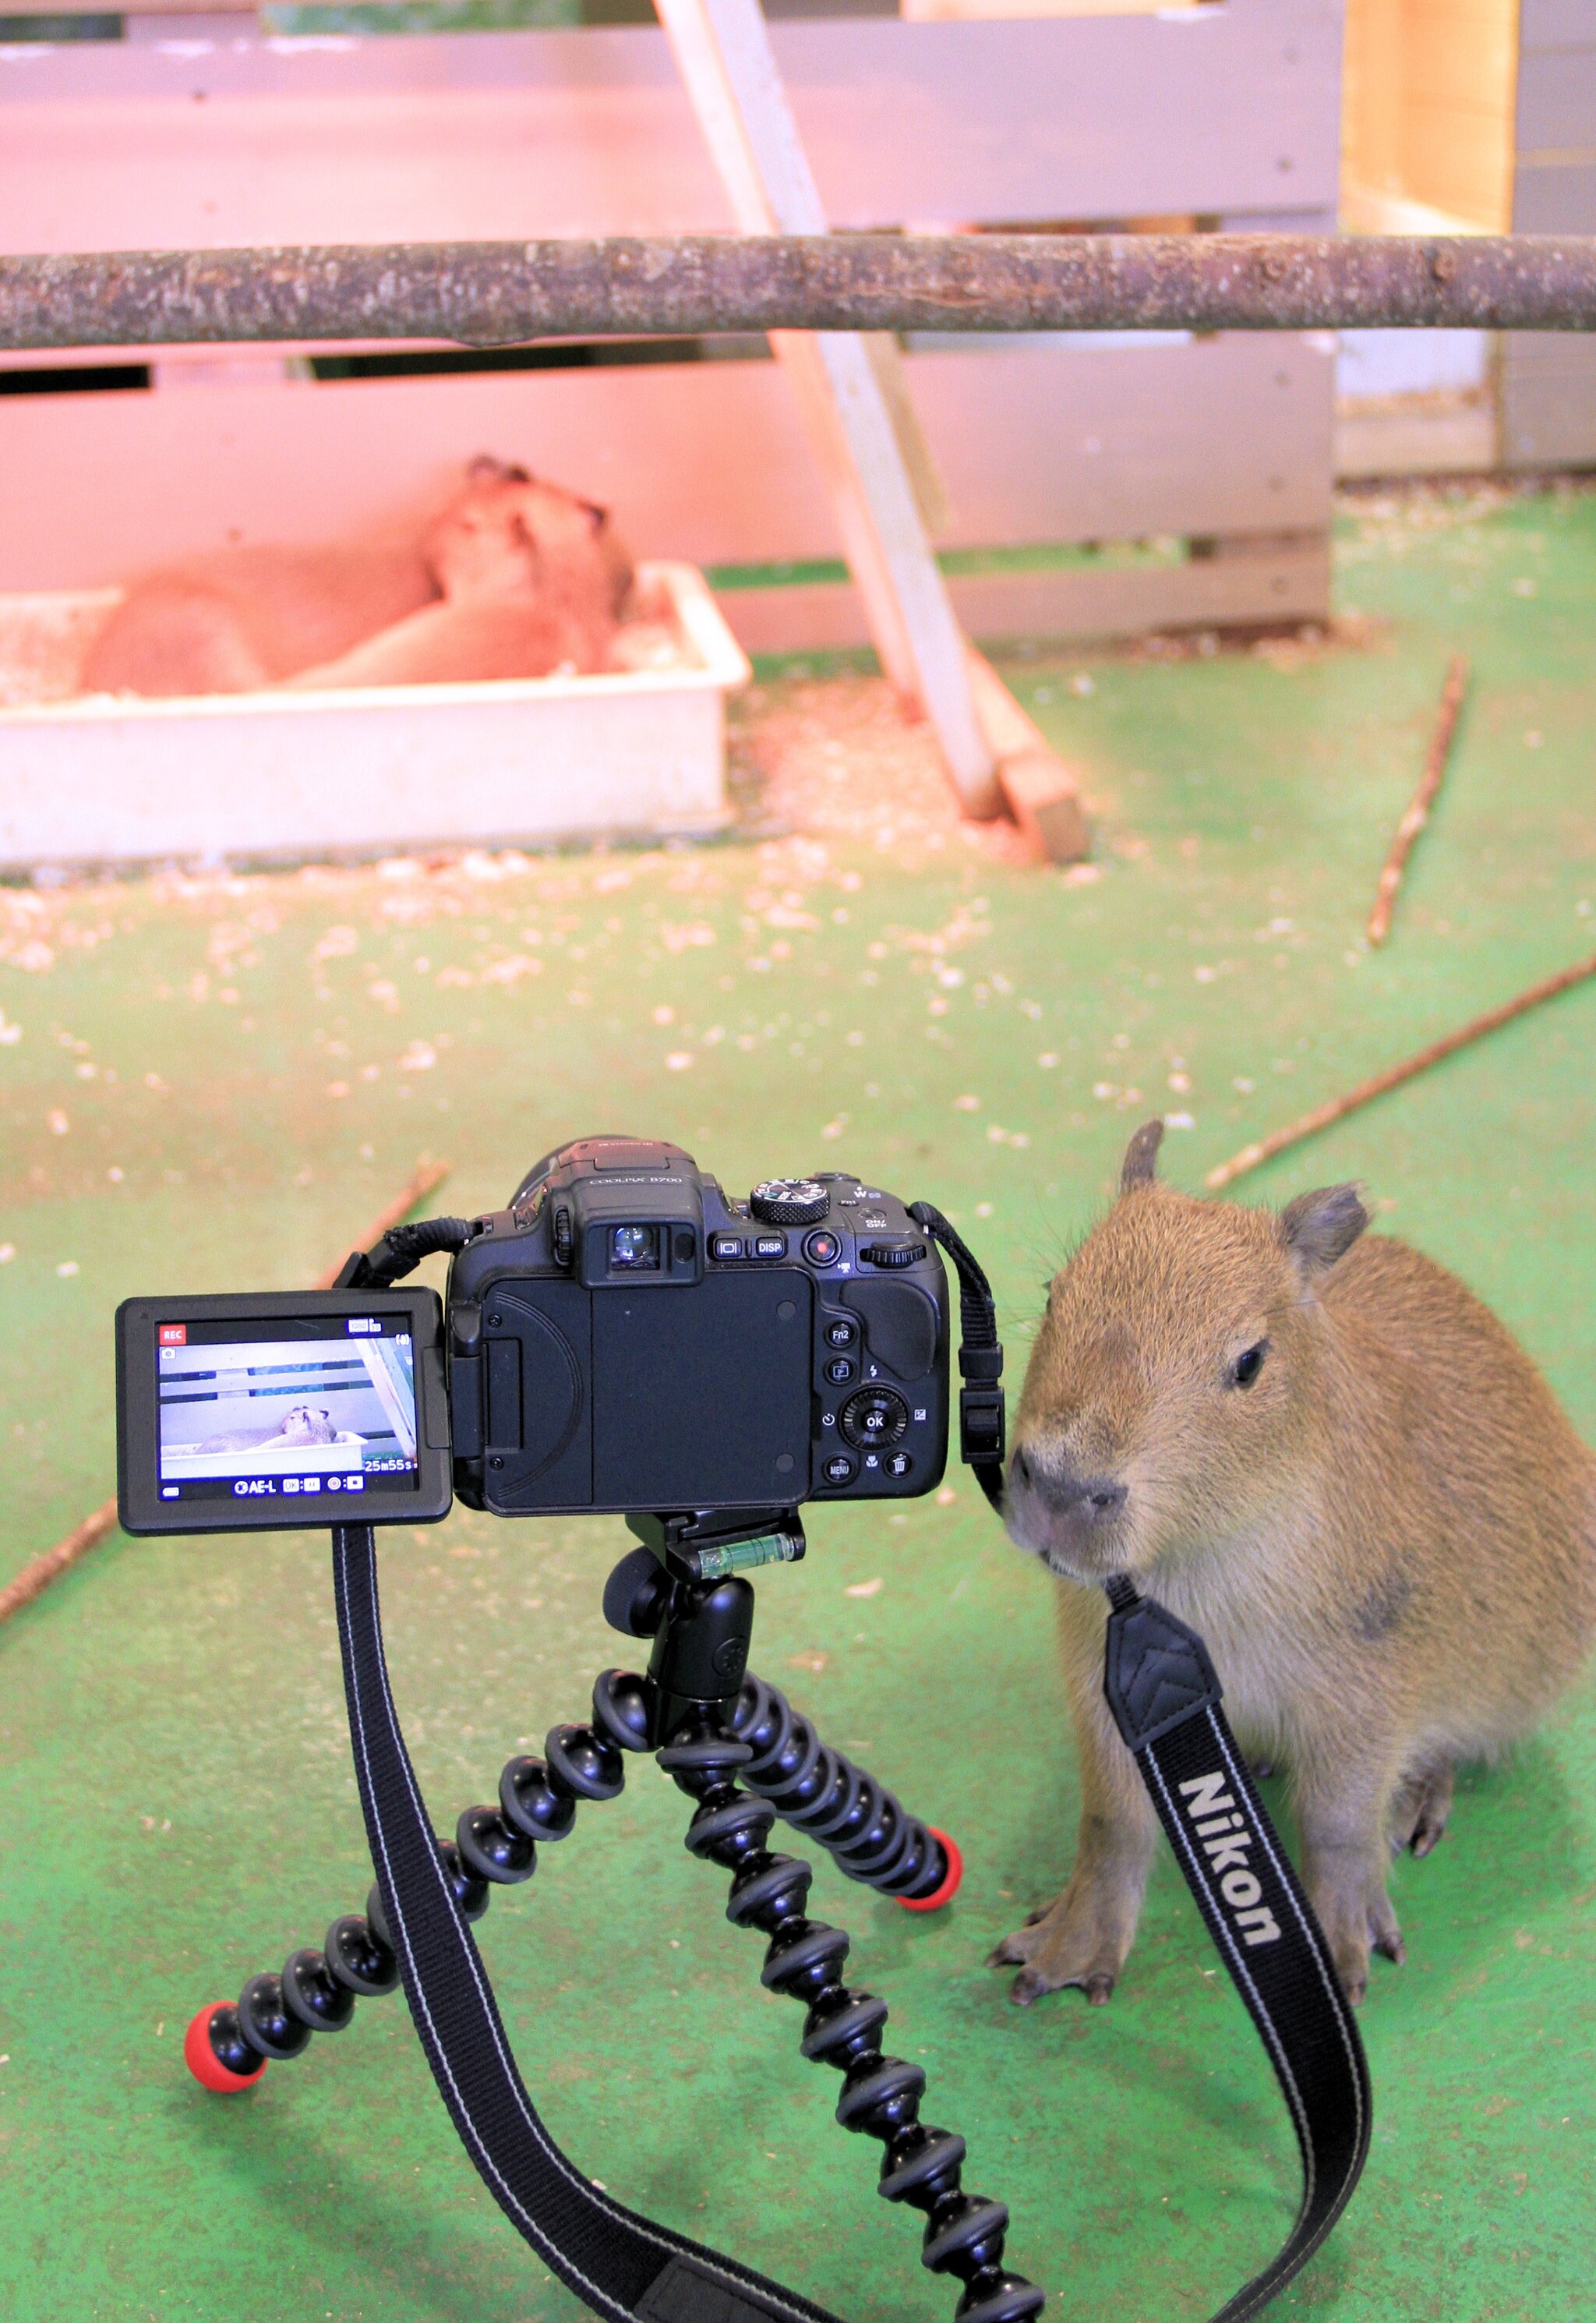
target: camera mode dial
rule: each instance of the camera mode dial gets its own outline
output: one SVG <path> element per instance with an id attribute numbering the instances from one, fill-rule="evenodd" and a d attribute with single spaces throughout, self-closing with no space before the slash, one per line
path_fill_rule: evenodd
<path id="1" fill-rule="evenodd" d="M 753 1189 L 749 1204 L 755 1218 L 772 1225 L 799 1226 L 818 1224 L 829 1215 L 830 1189 L 817 1180 L 794 1179 L 766 1181 Z"/>

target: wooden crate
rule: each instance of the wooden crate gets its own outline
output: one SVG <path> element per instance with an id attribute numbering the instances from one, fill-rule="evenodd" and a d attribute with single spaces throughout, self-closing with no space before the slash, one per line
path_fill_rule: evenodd
<path id="1" fill-rule="evenodd" d="M 66 592 L 0 598 L 0 867 L 203 858 L 285 858 L 335 853 L 379 853 L 436 842 L 451 846 L 715 831 L 726 824 L 724 700 L 750 673 L 697 573 L 683 565 L 641 565 L 638 588 L 667 647 L 642 668 L 530 680 L 149 700 L 67 696 L 50 665 L 75 647 L 115 600 L 108 592 Z M 15 698 L 42 663 L 41 700 Z"/>
<path id="2" fill-rule="evenodd" d="M 713 230 L 730 222 L 659 32 L 626 28 L 310 42 L 228 37 L 0 52 L 0 214 L 10 247 L 29 251 Z M 304 539 L 372 527 L 431 500 L 476 450 L 518 457 L 610 501 L 637 552 L 727 566 L 834 556 L 839 547 L 778 372 L 760 360 L 335 382 L 289 377 L 282 350 L 163 354 L 150 392 L 5 397 L 0 409 L 9 504 L 0 536 L 0 588 L 98 586 L 183 550 L 231 539 Z M 779 21 L 772 34 L 830 219 L 838 227 L 1133 219 L 1187 213 L 1240 226 L 1328 226 L 1336 205 L 1340 0 L 1232 0 L 1223 7 L 979 22 Z M 1323 614 L 1330 480 L 1331 361 L 1325 339 L 1152 336 L 1144 340 L 985 342 L 910 356 L 914 394 L 951 503 L 941 547 L 982 548 L 1173 536 L 1230 550 L 1172 572 L 1168 561 L 959 583 L 979 628 L 1133 630 L 1177 620 L 1258 620 L 1260 587 L 1288 613 Z M 732 622 L 764 644 L 813 642 L 817 599 L 798 588 L 725 597 Z M 858 634 L 858 616 L 834 590 L 822 625 Z"/>

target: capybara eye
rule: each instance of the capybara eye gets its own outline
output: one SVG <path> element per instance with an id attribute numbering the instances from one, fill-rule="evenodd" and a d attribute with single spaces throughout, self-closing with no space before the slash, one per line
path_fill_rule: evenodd
<path id="1" fill-rule="evenodd" d="M 1260 1343 L 1242 1353 L 1232 1366 L 1232 1384 L 1243 1389 L 1251 1385 L 1259 1374 L 1263 1364 L 1267 1343 Z"/>

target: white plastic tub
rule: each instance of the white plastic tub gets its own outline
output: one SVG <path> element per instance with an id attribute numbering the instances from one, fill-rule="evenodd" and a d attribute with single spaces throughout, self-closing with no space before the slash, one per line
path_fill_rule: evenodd
<path id="1" fill-rule="evenodd" d="M 116 597 L 105 590 L 0 598 L 0 865 L 9 868 L 177 859 L 266 858 L 388 851 L 419 845 L 711 832 L 726 823 L 724 696 L 751 674 L 699 572 L 682 563 L 646 563 L 638 567 L 638 601 L 648 619 L 622 629 L 622 652 L 638 665 L 600 675 L 509 682 L 151 700 L 105 696 L 63 698 L 87 640 Z"/>

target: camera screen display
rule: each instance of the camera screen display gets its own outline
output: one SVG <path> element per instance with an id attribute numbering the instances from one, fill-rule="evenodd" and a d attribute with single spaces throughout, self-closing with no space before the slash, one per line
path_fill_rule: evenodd
<path id="1" fill-rule="evenodd" d="M 419 1487 L 416 1364 L 408 1317 L 392 1313 L 272 1317 L 268 1324 L 225 1318 L 155 1322 L 159 1419 L 158 1490 L 162 1502 L 235 1501 L 295 1504 L 313 1522 L 316 1511 L 371 1490 L 414 1492 Z"/>

